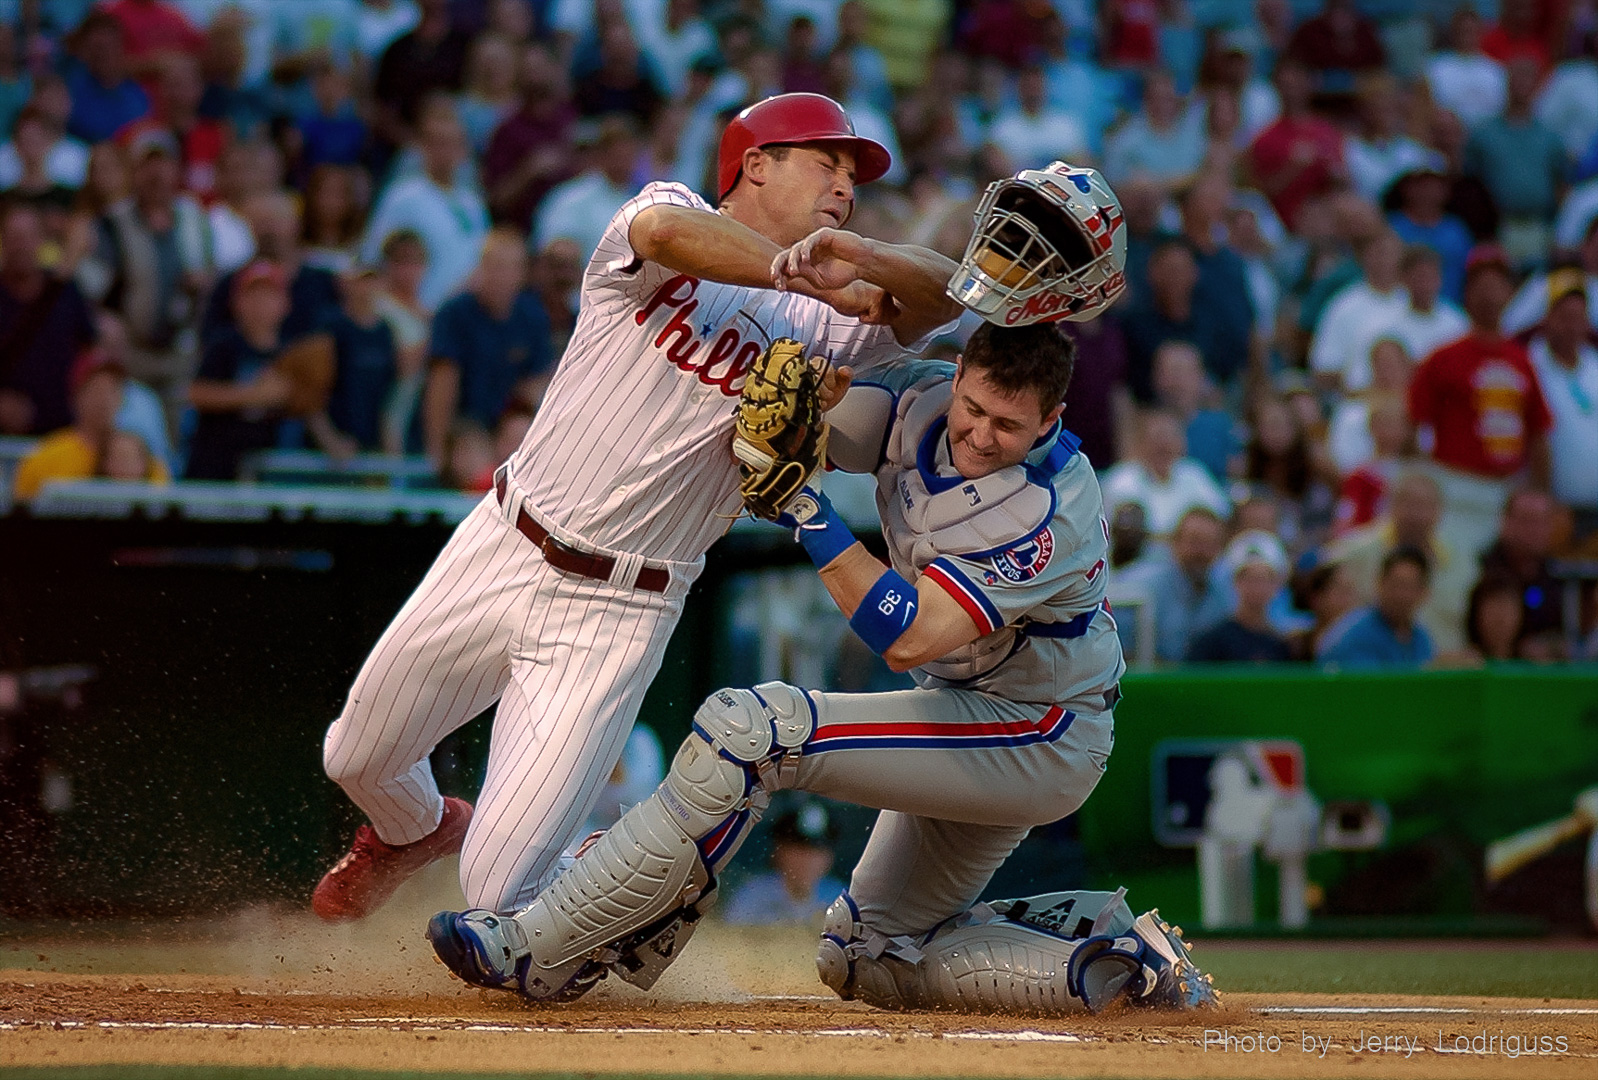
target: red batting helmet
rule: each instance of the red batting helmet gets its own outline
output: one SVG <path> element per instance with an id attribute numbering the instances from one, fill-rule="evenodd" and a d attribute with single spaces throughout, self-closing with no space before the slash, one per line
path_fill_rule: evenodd
<path id="1" fill-rule="evenodd" d="M 891 166 L 891 157 L 887 149 L 875 141 L 858 136 L 846 112 L 838 103 L 823 95 L 811 93 L 788 93 L 767 98 L 742 110 L 728 124 L 720 141 L 718 175 L 718 195 L 724 199 L 735 185 L 741 172 L 744 153 L 747 149 L 772 145 L 832 141 L 850 144 L 855 157 L 856 183 L 866 183 L 880 178 Z"/>

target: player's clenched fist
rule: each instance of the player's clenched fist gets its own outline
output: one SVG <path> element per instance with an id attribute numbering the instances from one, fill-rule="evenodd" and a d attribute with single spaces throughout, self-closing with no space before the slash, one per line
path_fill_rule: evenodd
<path id="1" fill-rule="evenodd" d="M 772 275 L 774 286 L 782 291 L 795 279 L 803 280 L 818 289 L 831 290 L 841 289 L 861 278 L 860 267 L 869 255 L 871 242 L 855 233 L 833 228 L 821 228 L 781 253 L 773 260 Z"/>

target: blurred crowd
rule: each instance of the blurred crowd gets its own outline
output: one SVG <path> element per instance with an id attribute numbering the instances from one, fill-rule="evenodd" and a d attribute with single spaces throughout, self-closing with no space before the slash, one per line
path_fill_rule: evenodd
<path id="1" fill-rule="evenodd" d="M 1346 665 L 1591 657 L 1598 649 L 1590 560 L 1598 548 L 1598 6 L 1587 0 L 297 0 L 0 0 L 0 433 L 41 439 L 16 476 L 21 499 L 56 477 L 235 479 L 254 452 L 278 448 L 427 455 L 446 485 L 477 491 L 524 435 L 572 329 L 582 269 L 612 213 L 649 180 L 676 180 L 714 198 L 715 145 L 728 116 L 772 92 L 822 91 L 894 154 L 887 177 L 860 190 L 852 229 L 960 255 L 977 195 L 992 179 L 1058 158 L 1099 167 L 1122 199 L 1129 248 L 1127 296 L 1103 319 L 1070 328 L 1080 353 L 1065 419 L 1102 475 L 1129 632 L 1141 618 L 1161 660 L 1315 660 Z"/>

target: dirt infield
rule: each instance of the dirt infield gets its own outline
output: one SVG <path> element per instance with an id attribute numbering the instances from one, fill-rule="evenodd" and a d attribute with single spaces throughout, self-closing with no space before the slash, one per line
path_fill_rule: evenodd
<path id="1" fill-rule="evenodd" d="M 0 972 L 0 1063 L 7 1065 L 262 1065 L 321 1069 L 380 1068 L 476 1072 L 540 1070 L 741 1075 L 930 1076 L 1271 1076 L 1590 1077 L 1598 1073 L 1598 1003 L 1347 995 L 1234 995 L 1222 1012 L 1198 1018 L 1129 1014 L 1048 1021 L 921 1014 L 887 1015 L 853 1003 L 785 997 L 741 1003 L 688 1004 L 621 997 L 560 1007 L 526 1007 L 506 996 L 447 990 L 415 996 L 331 996 L 263 981 L 168 975 L 143 978 Z M 1547 1054 L 1520 1055 L 1524 1046 L 1549 1049 Z"/>
<path id="2" fill-rule="evenodd" d="M 608 983 L 584 1000 L 567 1006 L 529 1006 L 510 996 L 464 989 L 432 961 L 418 930 L 432 898 L 417 898 L 357 927 L 323 927 L 299 913 L 256 912 L 200 925 L 0 933 L 0 1066 L 165 1065 L 586 1074 L 1011 1077 L 1412 1077 L 1598 1077 L 1598 1000 L 1377 993 L 1228 993 L 1222 1011 L 1178 1016 L 1129 1011 L 1112 1016 L 1039 1019 L 884 1013 L 821 995 L 810 962 L 812 933 L 802 928 L 739 930 L 709 925 L 652 993 Z M 1509 947 L 1460 946 L 1484 973 L 1515 959 Z M 1587 946 L 1576 961 L 1598 965 L 1598 951 Z M 1212 954 L 1235 959 L 1240 946 L 1215 946 Z M 1248 955 L 1269 964 L 1275 955 L 1268 947 Z"/>

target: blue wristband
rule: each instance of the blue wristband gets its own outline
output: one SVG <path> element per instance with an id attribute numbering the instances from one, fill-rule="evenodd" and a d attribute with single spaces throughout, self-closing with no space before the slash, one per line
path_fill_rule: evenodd
<path id="1" fill-rule="evenodd" d="M 824 568 L 856 543 L 856 539 L 831 504 L 824 493 L 816 492 L 814 496 L 820 508 L 802 524 L 798 526 L 797 539 L 818 568 Z"/>
<path id="2" fill-rule="evenodd" d="M 910 626 L 916 616 L 918 595 L 914 586 L 890 567 L 880 576 L 862 600 L 850 620 L 851 629 L 875 652 L 881 655 L 899 639 Z"/>

